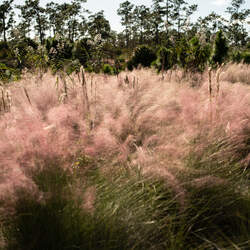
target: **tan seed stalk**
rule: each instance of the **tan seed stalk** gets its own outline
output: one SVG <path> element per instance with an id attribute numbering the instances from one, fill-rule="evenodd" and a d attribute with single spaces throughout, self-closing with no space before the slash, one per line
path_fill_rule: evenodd
<path id="1" fill-rule="evenodd" d="M 31 102 L 27 89 L 25 87 L 23 88 L 26 96 L 30 105 L 32 105 Z"/>

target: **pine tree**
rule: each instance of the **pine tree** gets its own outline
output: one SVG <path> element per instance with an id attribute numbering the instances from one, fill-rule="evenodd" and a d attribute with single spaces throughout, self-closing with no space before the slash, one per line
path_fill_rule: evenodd
<path id="1" fill-rule="evenodd" d="M 213 50 L 210 64 L 213 66 L 221 65 L 225 60 L 228 54 L 229 47 L 228 47 L 226 38 L 224 36 L 222 30 L 218 31 L 215 38 Z"/>
<path id="2" fill-rule="evenodd" d="M 141 6 L 135 6 L 133 13 L 133 29 L 136 33 L 136 34 L 139 38 L 139 44 L 143 44 L 145 41 L 145 33 L 147 33 L 148 29 L 149 25 L 150 27 L 149 21 L 150 23 L 150 9 L 144 5 L 139 5 Z"/>
<path id="3" fill-rule="evenodd" d="M 245 22 L 249 16 L 250 14 L 250 9 L 241 9 L 242 5 L 244 5 L 245 1 L 246 0 L 232 0 L 231 2 L 231 6 L 227 8 L 226 12 L 230 14 L 229 36 L 235 46 L 237 47 L 240 45 L 245 45 L 248 34 L 245 27 Z"/>
<path id="4" fill-rule="evenodd" d="M 119 9 L 117 10 L 117 14 L 121 16 L 121 24 L 126 27 L 125 28 L 126 45 L 128 48 L 129 44 L 131 31 L 132 23 L 132 11 L 134 7 L 135 6 L 128 1 L 124 1 L 126 2 L 121 3 Z"/>
<path id="5" fill-rule="evenodd" d="M 155 40 L 154 38 L 156 44 L 161 44 L 160 32 L 163 28 L 163 18 L 165 13 L 164 11 L 164 7 L 162 6 L 163 0 L 153 0 L 152 9 L 152 20 L 154 36 Z"/>
<path id="6" fill-rule="evenodd" d="M 14 22 L 13 15 L 14 17 L 14 14 L 12 4 L 14 0 L 6 0 L 1 4 L 0 5 L 0 34 L 3 34 L 3 39 L 6 43 L 7 41 L 7 32 L 12 26 Z"/>
<path id="7" fill-rule="evenodd" d="M 107 39 L 110 35 L 110 34 L 111 29 L 109 21 L 104 17 L 104 11 L 100 11 L 96 13 L 89 16 L 88 28 L 88 32 L 89 32 L 92 38 L 93 38 L 97 35 L 100 34 L 102 39 Z"/>
<path id="8" fill-rule="evenodd" d="M 40 43 L 43 44 L 44 42 L 46 31 L 48 27 L 48 23 L 45 10 L 44 8 L 40 6 L 40 0 L 25 0 L 25 1 L 24 5 L 19 5 L 18 7 L 21 11 L 21 15 L 23 19 L 24 23 L 25 22 L 27 21 L 27 25 L 28 26 L 24 25 L 24 32 L 27 32 L 27 28 L 28 30 L 28 31 L 32 21 L 35 23 L 34 28 L 37 33 L 39 37 Z"/>
<path id="9" fill-rule="evenodd" d="M 173 10 L 172 18 L 174 22 L 176 29 L 177 29 L 178 39 L 180 39 L 181 35 L 181 29 L 185 27 L 190 24 L 187 23 L 190 16 L 196 11 L 198 6 L 196 4 L 192 5 L 188 5 L 186 1 L 182 0 L 173 0 L 174 7 Z"/>

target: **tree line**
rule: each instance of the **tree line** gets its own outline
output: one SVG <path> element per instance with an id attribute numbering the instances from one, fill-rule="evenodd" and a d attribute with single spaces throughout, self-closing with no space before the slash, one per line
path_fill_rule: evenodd
<path id="1" fill-rule="evenodd" d="M 0 35 L 2 39 L 0 46 L 0 67 L 1 74 L 8 68 L 29 68 L 32 61 L 45 68 L 50 64 L 56 69 L 60 68 L 70 61 L 75 63 L 75 67 L 82 65 L 98 72 L 105 64 L 108 72 L 121 70 L 125 67 L 132 68 L 140 64 L 149 66 L 144 61 L 151 56 L 152 62 L 156 67 L 167 68 L 178 65 L 185 68 L 189 65 L 196 69 L 202 70 L 212 56 L 216 35 L 219 31 L 223 33 L 217 36 L 227 40 L 225 45 L 230 46 L 231 59 L 237 61 L 243 60 L 248 61 L 250 39 L 247 30 L 247 19 L 250 14 L 250 9 L 244 9 L 245 0 L 231 0 L 230 5 L 225 9 L 228 19 L 213 12 L 192 22 L 190 17 L 199 9 L 196 4 L 191 5 L 184 0 L 153 0 L 150 7 L 143 5 L 135 5 L 128 1 L 121 3 L 116 13 L 120 16 L 123 29 L 121 33 L 112 30 L 109 21 L 105 16 L 103 11 L 92 13 L 84 7 L 86 0 L 73 0 L 69 3 L 61 3 L 49 2 L 43 7 L 39 0 L 25 0 L 24 5 L 14 5 L 14 0 L 4 0 L 0 5 Z M 106 66 L 111 63 L 113 68 Z M 137 60 L 135 57 L 137 47 Z"/>

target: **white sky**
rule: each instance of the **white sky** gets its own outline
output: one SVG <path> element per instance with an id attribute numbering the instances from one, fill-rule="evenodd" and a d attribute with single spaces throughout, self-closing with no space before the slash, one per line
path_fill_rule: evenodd
<path id="1" fill-rule="evenodd" d="M 117 31 L 121 31 L 122 27 L 120 24 L 120 18 L 117 14 L 117 10 L 120 4 L 126 0 L 87 0 L 87 3 L 84 4 L 85 8 L 89 10 L 94 13 L 99 11 L 104 10 L 105 17 L 109 20 L 112 29 Z M 198 10 L 193 16 L 193 18 L 197 18 L 200 16 L 204 17 L 214 11 L 218 14 L 224 16 L 226 15 L 225 10 L 230 4 L 231 0 L 185 0 L 190 4 L 198 4 Z M 149 6 L 152 4 L 152 0 L 130 0 L 130 2 L 136 5 L 140 5 L 145 4 L 143 5 Z M 52 1 L 56 3 L 70 2 L 70 0 L 40 0 L 42 6 L 47 3 Z M 250 0 L 246 0 L 244 7 L 250 9 Z M 15 0 L 15 4 L 23 4 L 26 0 Z"/>

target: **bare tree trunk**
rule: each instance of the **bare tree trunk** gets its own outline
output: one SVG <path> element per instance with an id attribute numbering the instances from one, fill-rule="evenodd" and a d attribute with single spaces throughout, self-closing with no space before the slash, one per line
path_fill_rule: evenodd
<path id="1" fill-rule="evenodd" d="M 6 31 L 5 20 L 5 16 L 3 12 L 2 24 L 3 22 L 3 36 L 4 42 L 7 42 L 6 35 Z"/>
<path id="2" fill-rule="evenodd" d="M 37 14 L 38 24 L 38 31 L 39 33 L 40 43 L 43 44 L 43 38 L 42 29 L 40 16 L 41 15 Z"/>

